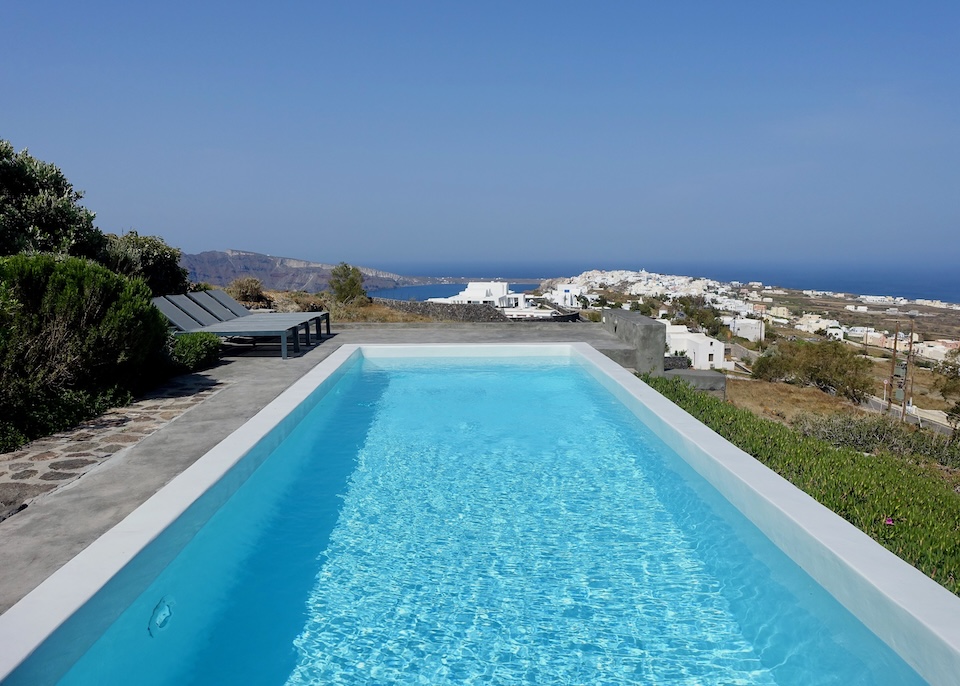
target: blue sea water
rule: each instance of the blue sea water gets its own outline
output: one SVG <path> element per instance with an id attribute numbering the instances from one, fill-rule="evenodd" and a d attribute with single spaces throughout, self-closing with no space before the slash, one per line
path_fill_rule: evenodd
<path id="1" fill-rule="evenodd" d="M 793 263 L 761 260 L 738 262 L 723 261 L 711 262 L 692 262 L 638 259 L 633 261 L 590 262 L 586 261 L 497 265 L 484 263 L 472 264 L 439 264 L 405 265 L 391 270 L 405 275 L 446 276 L 453 274 L 474 274 L 472 278 L 525 279 L 540 279 L 577 276 L 584 271 L 622 269 L 637 271 L 643 269 L 658 273 L 705 277 L 724 282 L 737 281 L 743 282 L 760 281 L 767 285 L 803 290 L 807 289 L 840 292 L 858 295 L 887 295 L 912 299 L 937 299 L 951 303 L 960 303 L 960 265 L 939 262 L 921 263 L 885 263 L 854 261 L 847 263 L 817 262 Z M 515 290 L 528 290 L 526 286 Z"/>

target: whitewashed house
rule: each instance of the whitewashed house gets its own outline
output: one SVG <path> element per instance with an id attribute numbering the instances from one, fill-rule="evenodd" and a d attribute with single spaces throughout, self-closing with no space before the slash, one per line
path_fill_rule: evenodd
<path id="1" fill-rule="evenodd" d="M 755 342 L 763 340 L 765 335 L 765 324 L 763 320 L 743 317 L 732 317 L 729 322 L 725 322 L 733 335 Z"/>
<path id="2" fill-rule="evenodd" d="M 811 334 L 821 330 L 827 330 L 831 328 L 835 328 L 841 326 L 837 320 L 823 318 L 821 315 L 804 313 L 794 325 L 794 328 Z"/>
<path id="3" fill-rule="evenodd" d="M 527 308 L 526 295 L 509 290 L 509 284 L 505 282 L 469 282 L 466 289 L 455 295 L 444 298 L 429 298 L 427 302 L 432 302 L 452 304 L 486 304 L 498 308 Z"/>
<path id="4" fill-rule="evenodd" d="M 949 350 L 941 341 L 934 341 L 932 342 L 922 342 L 914 345 L 913 349 L 913 353 L 917 356 L 931 361 L 940 362 L 944 361 Z"/>
<path id="5" fill-rule="evenodd" d="M 559 284 L 552 290 L 544 295 L 550 301 L 566 308 L 581 308 L 580 297 L 585 295 L 587 290 L 584 286 L 568 283 L 566 284 Z"/>
<path id="6" fill-rule="evenodd" d="M 666 339 L 669 355 L 678 355 L 685 354 L 691 361 L 691 368 L 701 370 L 733 368 L 733 363 L 724 361 L 724 343 L 701 333 L 692 333 L 684 325 L 667 325 Z"/>
<path id="7" fill-rule="evenodd" d="M 442 298 L 429 298 L 428 302 L 451 304 L 480 304 L 487 305 L 497 308 L 507 317 L 513 319 L 549 319 L 559 314 L 552 309 L 543 308 L 532 302 L 528 302 L 526 294 L 509 290 L 509 285 L 505 282 L 469 282 L 465 290 L 453 296 Z"/>

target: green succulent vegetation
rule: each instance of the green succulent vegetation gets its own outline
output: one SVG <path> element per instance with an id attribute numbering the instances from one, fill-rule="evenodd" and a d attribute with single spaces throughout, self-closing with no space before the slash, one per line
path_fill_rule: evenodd
<path id="1" fill-rule="evenodd" d="M 954 593 L 960 594 L 960 499 L 923 459 L 909 454 L 896 455 L 884 450 L 872 455 L 851 447 L 836 447 L 826 441 L 760 417 L 696 390 L 682 380 L 642 376 L 644 381 L 715 431 L 866 533 L 890 550 Z"/>

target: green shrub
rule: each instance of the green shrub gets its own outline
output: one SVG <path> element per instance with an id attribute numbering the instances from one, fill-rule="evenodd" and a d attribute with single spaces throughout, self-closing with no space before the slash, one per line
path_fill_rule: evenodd
<path id="1" fill-rule="evenodd" d="M 108 234 L 106 254 L 104 264 L 117 273 L 133 278 L 142 278 L 147 284 L 154 296 L 185 293 L 189 286 L 188 271 L 180 266 L 181 251 L 166 244 L 161 238 L 153 236 L 140 236 L 135 230 L 121 235 Z"/>
<path id="2" fill-rule="evenodd" d="M 845 397 L 855 402 L 862 402 L 872 390 L 873 380 L 869 372 L 870 364 L 866 359 L 859 357 L 852 348 L 838 341 L 827 341 L 816 343 L 801 341 L 783 341 L 756 360 L 753 366 L 753 377 L 768 381 L 785 381 L 802 385 L 813 385 L 824 391 Z"/>
<path id="3" fill-rule="evenodd" d="M 189 372 L 196 372 L 213 366 L 219 361 L 221 342 L 219 337 L 209 332 L 194 332 L 173 337 L 170 354 L 172 362 L 180 369 Z"/>
<path id="4" fill-rule="evenodd" d="M 802 435 L 793 429 L 760 417 L 700 392 L 681 380 L 643 376 L 644 381 L 708 426 L 866 533 L 890 550 L 954 593 L 960 593 L 960 495 L 954 493 L 935 471 L 915 459 L 905 459 L 887 453 L 868 455 L 855 449 L 834 447 L 819 439 Z"/>
<path id="5" fill-rule="evenodd" d="M 363 286 L 364 277 L 358 267 L 352 266 L 342 261 L 331 270 L 328 286 L 333 295 L 336 302 L 341 303 L 352 303 L 367 299 L 367 294 Z"/>
<path id="6" fill-rule="evenodd" d="M 803 435 L 815 437 L 837 447 L 848 447 L 862 452 L 879 453 L 886 452 L 904 458 L 923 456 L 949 467 L 960 467 L 960 443 L 942 434 L 895 421 L 881 415 L 860 417 L 837 413 L 832 415 L 799 414 L 790 424 Z"/>
<path id="7" fill-rule="evenodd" d="M 0 259 L 0 340 L 0 450 L 11 450 L 27 440 L 63 429 L 118 403 L 126 402 L 132 391 L 139 390 L 151 372 L 150 362 L 156 358 L 166 339 L 166 324 L 161 314 L 150 304 L 150 291 L 141 280 L 130 280 L 85 259 L 49 255 L 18 255 Z"/>
<path id="8" fill-rule="evenodd" d="M 262 281 L 253 277 L 243 277 L 234 280 L 225 288 L 226 292 L 238 301 L 249 302 L 261 302 L 266 300 L 263 290 Z"/>

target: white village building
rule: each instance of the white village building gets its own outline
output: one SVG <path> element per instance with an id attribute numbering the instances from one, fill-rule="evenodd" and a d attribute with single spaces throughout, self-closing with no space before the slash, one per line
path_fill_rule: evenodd
<path id="1" fill-rule="evenodd" d="M 551 319 L 559 314 L 552 309 L 539 307 L 534 303 L 529 303 L 525 294 L 509 290 L 508 282 L 468 282 L 466 289 L 453 296 L 442 298 L 429 298 L 428 302 L 451 304 L 480 304 L 487 305 L 497 308 L 507 317 L 513 319 Z"/>
<path id="2" fill-rule="evenodd" d="M 465 290 L 453 296 L 442 298 L 429 298 L 428 302 L 455 304 L 486 304 L 498 308 L 527 308 L 526 295 L 509 290 L 509 284 L 505 282 L 469 282 Z"/>
<path id="3" fill-rule="evenodd" d="M 834 328 L 839 328 L 841 324 L 836 320 L 823 318 L 821 315 L 804 313 L 794 324 L 794 328 L 798 330 L 813 334 L 821 330 L 825 331 Z"/>
<path id="4" fill-rule="evenodd" d="M 724 356 L 724 344 L 720 341 L 707 336 L 702 333 L 692 333 L 684 325 L 667 325 L 666 339 L 669 355 L 686 355 L 691 361 L 691 368 L 701 370 L 733 368 L 733 362 L 726 362 Z"/>
<path id="5" fill-rule="evenodd" d="M 729 327 L 732 334 L 739 337 L 755 342 L 763 340 L 765 335 L 765 324 L 763 320 L 743 317 L 722 317 L 723 323 Z"/>
<path id="6" fill-rule="evenodd" d="M 581 304 L 579 298 L 585 295 L 588 289 L 585 286 L 569 283 L 559 284 L 552 290 L 545 294 L 546 299 L 562 307 L 569 308 L 580 308 Z"/>

